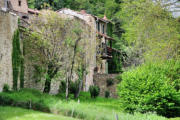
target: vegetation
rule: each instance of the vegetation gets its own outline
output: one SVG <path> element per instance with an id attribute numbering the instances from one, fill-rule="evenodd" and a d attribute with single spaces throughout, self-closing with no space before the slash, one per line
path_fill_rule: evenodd
<path id="1" fill-rule="evenodd" d="M 118 115 L 119 119 L 123 119 L 144 120 L 150 119 L 151 120 L 167 120 L 166 118 L 158 116 L 154 114 L 149 113 L 145 114 L 135 113 L 134 115 L 128 114 L 121 112 L 121 108 L 117 106 L 118 100 L 102 98 L 91 99 L 89 93 L 81 93 L 79 99 L 80 97 L 80 101 L 79 103 L 75 100 L 66 101 L 65 98 L 60 98 L 55 96 L 47 95 L 49 94 L 44 94 L 38 91 L 34 90 L 29 90 L 25 89 L 20 91 L 8 93 L 0 93 L 0 101 L 2 101 L 0 105 L 12 105 L 22 107 L 27 103 L 29 107 L 29 101 L 31 101 L 32 105 L 31 109 L 35 109 L 36 111 L 38 106 L 34 106 L 34 104 L 38 104 L 42 106 L 40 110 L 39 108 L 38 110 L 43 111 L 47 111 L 46 108 L 48 107 L 50 111 L 49 112 L 62 115 L 69 116 L 73 116 L 74 118 L 78 118 L 86 120 L 92 120 L 96 119 L 101 120 L 110 120 L 114 119 Z M 5 114 L 4 118 L 9 116 L 7 115 L 10 114 L 9 117 L 15 115 L 20 114 L 21 112 L 22 117 L 24 117 L 28 119 L 25 114 L 27 114 L 30 118 L 32 114 L 29 113 L 33 112 L 37 118 L 40 117 L 39 119 L 42 117 L 39 112 L 30 111 L 21 109 L 18 108 L 16 112 L 10 112 L 14 109 L 9 110 L 11 109 L 8 107 L 0 107 L 0 110 L 4 109 L 4 112 L 0 112 L 0 114 Z M 53 115 L 40 113 L 44 115 L 50 115 L 53 119 Z M 55 118 L 59 116 L 54 116 Z M 50 118 L 48 117 L 48 119 L 52 119 Z"/>
<path id="2" fill-rule="evenodd" d="M 13 40 L 13 44 L 12 42 L 13 47 L 12 54 L 12 59 L 13 73 L 13 89 L 16 90 L 17 90 L 18 81 L 20 73 L 21 60 L 22 60 L 20 45 L 20 41 L 19 30 L 16 30 L 14 33 Z"/>
<path id="3" fill-rule="evenodd" d="M 109 98 L 110 96 L 110 92 L 109 91 L 105 91 L 105 98 Z"/>
<path id="4" fill-rule="evenodd" d="M 0 107 L 0 119 L 3 120 L 33 120 L 31 119 L 38 120 L 77 120 L 70 117 L 66 117 L 58 115 L 49 114 L 35 111 L 31 110 L 22 109 L 22 108 L 6 107 Z"/>
<path id="5" fill-rule="evenodd" d="M 67 99 L 70 92 L 70 84 L 73 78 L 72 79 L 73 72 L 77 72 L 78 75 L 81 74 L 81 76 L 79 76 L 80 80 L 79 84 L 82 83 L 83 82 L 83 78 L 86 74 L 86 65 L 84 54 L 85 56 L 85 49 L 87 41 L 86 42 L 87 37 L 82 35 L 87 34 L 88 34 L 88 29 L 86 28 L 90 26 L 84 26 L 84 22 L 80 23 L 80 19 L 79 21 L 75 19 L 66 19 L 62 17 L 55 12 L 47 10 L 43 10 L 41 15 L 38 16 L 38 18 L 35 17 L 30 27 L 30 29 L 34 31 L 27 31 L 26 36 L 27 34 L 25 46 L 26 44 L 26 47 L 27 55 L 32 62 L 35 68 L 37 75 L 40 75 L 40 80 L 42 76 L 45 80 L 45 84 L 44 93 L 49 93 L 51 85 L 51 81 L 54 80 L 66 80 L 66 95 Z M 78 96 L 78 94 L 81 89 L 78 89 L 78 91 L 74 92 L 75 96 Z M 46 21 L 42 21 L 43 18 Z M 78 88 L 82 87 L 79 85 Z M 81 33 L 83 29 L 83 34 Z M 34 77 L 39 78 L 38 76 Z"/>
<path id="6" fill-rule="evenodd" d="M 180 62 L 179 58 L 180 38 L 180 19 L 174 18 L 168 10 L 169 5 L 175 5 L 179 0 L 169 3 L 161 3 L 165 0 L 74 0 L 28 0 L 29 7 L 40 10 L 45 8 L 38 17 L 33 17 L 29 29 L 25 29 L 25 35 L 24 45 L 26 49 L 26 54 L 21 50 L 19 29 L 15 31 L 12 42 L 13 89 L 15 91 L 10 91 L 9 85 L 5 84 L 2 93 L 0 93 L 0 105 L 4 107 L 0 107 L 0 119 L 15 120 L 13 119 L 27 120 L 31 118 L 44 120 L 48 119 L 67 119 L 102 120 L 110 120 L 115 119 L 126 120 L 169 120 L 164 117 L 179 117 L 180 109 Z M 98 97 L 100 90 L 98 86 L 90 86 L 89 92 L 81 92 L 84 84 L 87 72 L 88 62 L 85 56 L 89 50 L 86 47 L 90 40 L 91 33 L 96 31 L 90 31 L 88 26 L 78 18 L 72 20 L 63 18 L 55 12 L 50 10 L 58 10 L 62 8 L 68 8 L 79 11 L 84 9 L 88 13 L 95 15 L 101 18 L 105 15 L 113 22 L 107 26 L 111 29 L 107 30 L 108 36 L 115 38 L 112 45 L 118 52 L 112 53 L 112 59 L 108 61 L 109 73 L 122 73 L 116 79 L 120 80 L 117 89 L 119 96 L 117 99 L 110 98 L 110 91 L 105 91 L 105 98 Z M 24 88 L 24 60 L 22 54 L 32 62 L 34 69 L 36 81 L 39 82 L 45 79 L 45 87 L 42 93 L 36 90 L 26 89 L 18 90 L 18 84 L 20 79 L 20 88 Z M 49 95 L 52 80 L 62 80 L 60 86 L 58 95 Z M 107 87 L 112 86 L 116 82 L 109 78 L 106 82 Z M 43 112 L 53 113 L 54 114 L 41 113 L 30 110 L 20 109 L 22 108 L 37 110 Z M 73 82 L 74 73 L 79 77 Z M 20 108 L 5 107 L 6 106 L 22 107 Z M 169 119 L 175 120 L 180 118 Z M 63 117 L 63 115 L 70 117 Z"/>
<path id="7" fill-rule="evenodd" d="M 178 61 L 171 60 L 164 63 L 149 63 L 142 65 L 135 69 L 124 73 L 122 75 L 122 82 L 119 84 L 118 89 L 120 100 L 125 111 L 132 112 L 140 112 L 144 113 L 149 112 L 155 112 L 160 115 L 171 117 L 179 116 L 180 108 L 180 96 L 179 89 L 180 83 L 179 85 L 180 79 L 179 73 L 180 67 L 180 62 Z"/>
<path id="8" fill-rule="evenodd" d="M 169 13 L 165 7 L 164 8 L 165 5 L 160 3 L 161 1 L 154 2 L 151 0 L 138 0 L 134 1 L 128 0 L 123 0 L 123 2 L 121 5 L 122 10 L 119 13 L 119 17 L 122 21 L 123 23 L 122 28 L 126 31 L 123 34 L 121 39 L 126 41 L 127 45 L 128 43 L 128 47 L 126 50 L 127 55 L 128 53 L 129 58 L 127 62 L 131 65 L 135 65 L 136 66 L 149 61 L 167 60 L 171 58 L 177 58 L 179 53 L 178 51 L 179 47 L 179 33 L 178 28 L 179 24 L 177 20 L 172 16 L 170 12 Z"/>
<path id="9" fill-rule="evenodd" d="M 8 84 L 4 84 L 3 88 L 3 92 L 9 92 L 10 90 L 10 88 Z"/>
<path id="10" fill-rule="evenodd" d="M 114 79 L 111 78 L 106 80 L 107 87 L 110 86 L 114 85 Z"/>
<path id="11" fill-rule="evenodd" d="M 91 98 L 95 98 L 99 95 L 100 91 L 100 88 L 97 86 L 90 86 L 89 90 L 91 95 Z"/>

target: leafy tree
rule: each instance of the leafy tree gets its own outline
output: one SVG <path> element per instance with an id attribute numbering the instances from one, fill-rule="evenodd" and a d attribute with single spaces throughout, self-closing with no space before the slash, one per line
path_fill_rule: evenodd
<path id="1" fill-rule="evenodd" d="M 30 34 L 30 35 L 26 41 L 26 47 L 28 50 L 29 55 L 34 64 L 42 67 L 42 72 L 46 73 L 45 78 L 46 80 L 45 85 L 44 92 L 48 93 L 50 91 L 51 81 L 59 75 L 60 75 L 64 72 L 68 72 L 70 68 L 71 69 L 70 74 L 71 76 L 67 76 L 70 82 L 72 74 L 73 66 L 76 54 L 72 55 L 72 51 L 74 48 L 74 44 L 76 47 L 78 46 L 77 41 L 81 40 L 81 36 L 80 36 L 79 32 L 75 31 L 74 28 L 77 27 L 74 21 L 66 20 L 61 17 L 56 13 L 51 11 L 44 11 L 38 16 L 33 19 L 31 24 L 30 29 L 33 30 Z M 65 60 L 69 58 L 69 61 Z M 68 33 L 71 31 L 71 34 Z M 68 67 L 68 71 L 66 71 L 67 69 Z M 78 31 L 80 31 L 79 28 Z M 73 58 L 71 57 L 74 56 Z"/>
<path id="2" fill-rule="evenodd" d="M 127 49 L 127 53 L 128 53 L 130 57 L 129 62 L 136 65 L 140 64 L 145 61 L 151 61 L 155 60 L 162 59 L 166 60 L 170 58 L 175 58 L 178 56 L 179 40 L 179 34 L 177 30 L 177 27 L 179 23 L 172 17 L 171 13 L 169 13 L 161 3 L 161 1 L 154 2 L 150 0 L 138 0 L 134 1 L 130 0 L 124 0 L 121 6 L 122 11 L 119 13 L 119 17 L 123 22 L 123 29 L 125 29 L 125 33 L 123 35 L 122 39 L 128 42 L 130 47 Z"/>
<path id="3" fill-rule="evenodd" d="M 121 99 L 119 99 L 122 104 L 122 108 L 126 111 L 131 112 L 140 112 L 144 113 L 149 112 L 155 112 L 160 115 L 162 115 L 168 117 L 172 117 L 179 116 L 180 108 L 180 92 L 179 94 L 180 79 L 179 75 L 180 61 L 170 60 L 171 61 L 162 62 L 162 61 L 154 63 L 147 63 L 127 72 L 125 72 L 120 76 L 122 76 L 122 80 L 120 84 L 118 86 L 118 91 L 120 98 Z"/>
<path id="4" fill-rule="evenodd" d="M 31 60 L 34 67 L 40 77 L 36 76 L 37 79 L 44 80 L 45 78 L 45 85 L 44 92 L 49 93 L 51 85 L 51 81 L 55 79 L 59 79 L 60 76 L 62 80 L 66 80 L 66 97 L 68 99 L 70 82 L 74 79 L 74 74 L 78 75 L 79 83 L 79 87 L 78 91 L 74 97 L 78 97 L 82 87 L 83 87 L 83 82 L 87 73 L 86 70 L 88 66 L 87 56 L 91 53 L 89 47 L 86 46 L 91 42 L 87 39 L 92 36 L 91 32 L 93 32 L 91 28 L 79 19 L 72 19 L 62 18 L 58 13 L 44 9 L 38 17 L 34 17 L 29 28 L 25 42 L 26 52 L 26 56 Z M 86 35 L 89 34 L 89 36 Z"/>

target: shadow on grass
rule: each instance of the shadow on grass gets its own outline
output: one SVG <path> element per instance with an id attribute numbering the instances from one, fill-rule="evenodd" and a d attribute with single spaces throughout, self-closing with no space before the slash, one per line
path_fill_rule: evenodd
<path id="1" fill-rule="evenodd" d="M 21 108 L 8 107 L 4 107 L 0 106 L 0 120 L 75 120 L 75 119 L 62 116 L 50 114 L 38 112 L 36 111 L 23 109 Z"/>

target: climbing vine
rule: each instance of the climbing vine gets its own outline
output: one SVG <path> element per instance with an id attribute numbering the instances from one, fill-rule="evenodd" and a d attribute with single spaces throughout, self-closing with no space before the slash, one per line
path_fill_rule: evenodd
<path id="1" fill-rule="evenodd" d="M 12 45 L 13 43 L 12 55 L 12 59 L 13 75 L 13 90 L 17 90 L 18 86 L 18 80 L 20 76 L 20 87 L 23 88 L 24 86 L 24 60 L 22 56 L 22 53 L 20 47 L 20 33 L 18 28 L 14 33 L 13 37 L 13 41 Z"/>

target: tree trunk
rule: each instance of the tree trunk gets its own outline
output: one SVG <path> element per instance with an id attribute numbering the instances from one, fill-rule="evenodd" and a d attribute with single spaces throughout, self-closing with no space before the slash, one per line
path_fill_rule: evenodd
<path id="1" fill-rule="evenodd" d="M 75 97 L 76 98 L 78 98 L 82 89 L 83 85 L 83 81 L 85 81 L 86 77 L 86 65 L 83 65 L 83 75 L 81 80 L 79 84 L 79 88 L 77 93 Z"/>
<path id="2" fill-rule="evenodd" d="M 78 43 L 81 39 L 82 38 L 78 38 L 75 43 L 74 49 L 73 53 L 74 52 L 71 66 L 70 74 L 68 76 L 66 83 L 66 99 L 68 99 L 69 89 L 69 82 L 71 81 L 72 77 L 72 75 L 74 67 L 75 60 L 77 49 Z"/>
<path id="3" fill-rule="evenodd" d="M 66 81 L 66 100 L 68 100 L 69 92 L 69 83 L 68 78 L 69 80 L 68 76 L 69 76 L 67 71 L 66 76 L 67 74 Z"/>
<path id="4" fill-rule="evenodd" d="M 50 64 L 48 66 L 48 70 L 47 75 L 48 73 L 48 78 L 46 78 L 44 91 L 42 92 L 46 93 L 49 93 L 51 88 L 51 81 L 57 73 L 59 69 L 58 67 L 54 67 L 54 65 Z"/>

